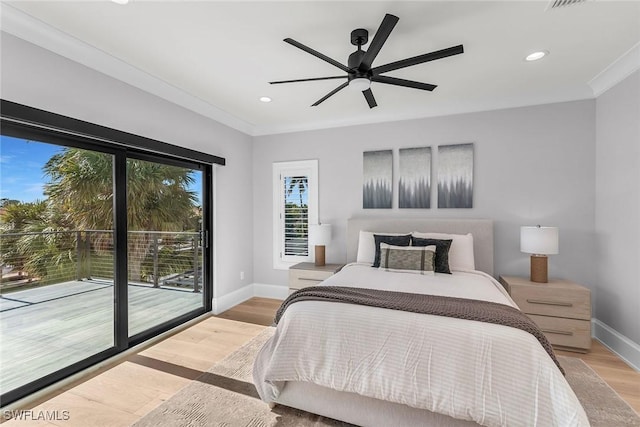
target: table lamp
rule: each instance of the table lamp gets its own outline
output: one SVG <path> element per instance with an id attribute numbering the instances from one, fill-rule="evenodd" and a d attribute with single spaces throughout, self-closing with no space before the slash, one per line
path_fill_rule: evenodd
<path id="1" fill-rule="evenodd" d="M 331 224 L 311 224 L 309 230 L 309 239 L 310 245 L 315 245 L 315 266 L 325 266 L 325 246 L 329 244 L 331 240 Z"/>
<path id="2" fill-rule="evenodd" d="M 531 254 L 530 279 L 532 282 L 543 283 L 548 283 L 548 266 L 547 255 L 558 254 L 559 250 L 559 236 L 557 227 L 543 227 L 538 225 L 536 226 L 522 226 L 520 234 L 521 248 L 521 252 Z"/>

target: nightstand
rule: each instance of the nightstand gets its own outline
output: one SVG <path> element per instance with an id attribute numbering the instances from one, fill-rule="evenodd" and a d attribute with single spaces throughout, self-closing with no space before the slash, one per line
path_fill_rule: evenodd
<path id="1" fill-rule="evenodd" d="M 551 280 L 547 283 L 536 283 L 520 277 L 506 276 L 501 276 L 500 281 L 520 309 L 526 314 L 538 325 L 549 341 L 555 347 L 562 350 L 582 352 L 588 352 L 591 345 L 591 294 L 590 289 L 567 280 Z"/>
<path id="2" fill-rule="evenodd" d="M 302 288 L 316 285 L 339 271 L 345 264 L 327 264 L 323 266 L 317 266 L 313 263 L 304 262 L 293 265 L 289 268 L 289 293 L 291 293 Z"/>

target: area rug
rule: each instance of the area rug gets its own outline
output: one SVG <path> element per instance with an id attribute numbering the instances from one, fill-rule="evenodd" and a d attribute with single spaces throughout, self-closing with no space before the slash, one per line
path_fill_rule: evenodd
<path id="1" fill-rule="evenodd" d="M 135 427 L 180 426 L 260 427 L 279 426 L 348 426 L 349 424 L 279 405 L 272 409 L 261 401 L 252 382 L 252 366 L 256 355 L 262 345 L 273 335 L 275 328 L 269 327 L 239 349 L 227 357 L 134 424 Z M 559 361 L 567 373 L 566 378 L 584 407 L 592 427 L 640 427 L 640 416 L 624 401 L 589 367 L 581 359 L 558 356 Z"/>

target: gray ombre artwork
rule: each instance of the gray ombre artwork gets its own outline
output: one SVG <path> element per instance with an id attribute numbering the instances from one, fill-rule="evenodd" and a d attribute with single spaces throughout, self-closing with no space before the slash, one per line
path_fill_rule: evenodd
<path id="1" fill-rule="evenodd" d="M 399 208 L 430 208 L 431 176 L 431 147 L 420 147 L 416 148 L 399 149 Z"/>
<path id="2" fill-rule="evenodd" d="M 393 158 L 392 150 L 383 150 L 381 151 L 369 151 L 363 153 L 363 209 L 392 208 L 392 180 Z"/>
<path id="3" fill-rule="evenodd" d="M 446 145 L 438 147 L 438 208 L 473 208 L 473 163 L 474 151 L 473 142 L 468 144 Z"/>

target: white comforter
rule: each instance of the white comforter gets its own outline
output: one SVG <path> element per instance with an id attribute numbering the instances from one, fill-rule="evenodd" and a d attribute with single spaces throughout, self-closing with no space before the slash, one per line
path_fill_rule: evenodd
<path id="1" fill-rule="evenodd" d="M 267 402 L 275 401 L 287 381 L 303 381 L 338 390 L 424 409 L 487 426 L 589 426 L 586 414 L 563 376 L 535 337 L 519 329 L 481 322 L 347 304 L 313 301 L 293 303 L 286 311 L 273 338 L 267 342 L 258 355 L 254 367 L 254 381 L 261 398 Z M 322 284 L 329 285 L 372 288 L 480 299 L 515 306 L 500 284 L 488 275 L 477 271 L 457 272 L 432 276 L 386 272 L 366 266 L 351 264 Z"/>

